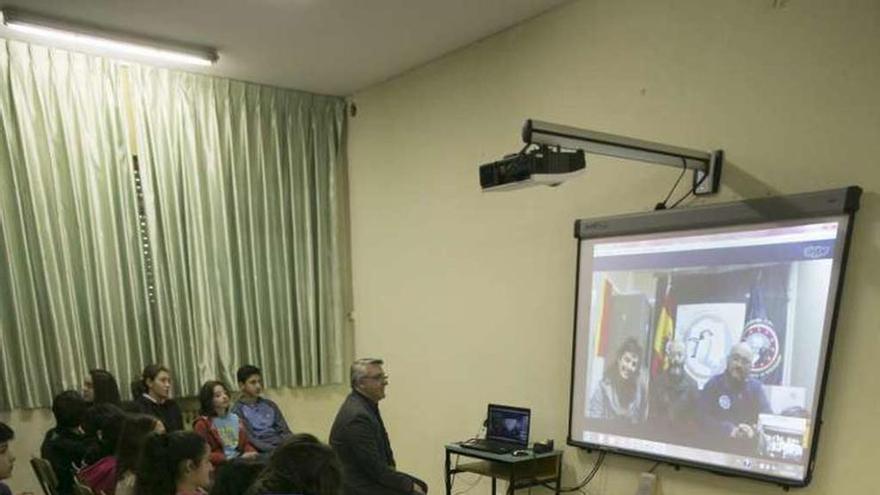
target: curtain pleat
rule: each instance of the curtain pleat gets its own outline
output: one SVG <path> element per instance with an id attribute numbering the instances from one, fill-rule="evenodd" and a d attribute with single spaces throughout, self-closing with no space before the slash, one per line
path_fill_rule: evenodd
<path id="1" fill-rule="evenodd" d="M 0 408 L 46 406 L 54 393 L 64 389 L 79 388 L 88 369 L 100 367 L 114 370 L 122 384 L 131 378 L 134 365 L 148 359 L 142 336 L 151 332 L 145 317 L 148 306 L 137 225 L 136 199 L 118 94 L 119 72 L 114 65 L 102 59 L 4 40 L 0 44 L 0 124 L 2 128 L 2 151 L 0 157 L 0 262 L 0 382 Z"/>
<path id="2" fill-rule="evenodd" d="M 160 327 L 175 327 L 175 342 L 164 349 L 175 369 L 189 368 L 179 386 L 194 391 L 201 380 L 218 377 L 233 382 L 236 368 L 246 362 L 261 365 L 269 385 L 313 386 L 343 381 L 344 281 L 346 277 L 338 233 L 342 228 L 339 174 L 343 173 L 342 135 L 344 128 L 344 103 L 340 98 L 324 97 L 229 80 L 146 67 L 135 67 L 131 70 L 136 103 L 139 156 L 148 176 L 150 235 L 156 266 L 156 291 Z M 187 383 L 187 376 L 199 379 Z"/>
<path id="3" fill-rule="evenodd" d="M 344 130 L 344 100 L 216 78 L 135 65 L 0 39 L 0 409 L 46 406 L 62 389 L 79 388 L 88 368 L 106 368 L 115 374 L 123 392 L 145 364 L 160 361 L 173 369 L 177 395 L 193 395 L 204 380 L 218 378 L 233 382 L 236 368 L 248 362 L 262 366 L 269 386 L 309 386 L 343 382 L 344 363 L 343 338 L 349 286 L 346 257 Z M 133 111 L 137 150 L 130 150 L 126 132 L 127 111 Z"/>

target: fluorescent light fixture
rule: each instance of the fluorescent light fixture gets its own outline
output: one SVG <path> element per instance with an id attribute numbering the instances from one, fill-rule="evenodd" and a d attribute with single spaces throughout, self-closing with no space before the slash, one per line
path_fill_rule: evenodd
<path id="1" fill-rule="evenodd" d="M 116 53 L 126 56 L 141 57 L 166 62 L 204 66 L 212 66 L 219 58 L 214 50 L 170 47 L 163 43 L 136 39 L 117 33 L 111 33 L 65 23 L 57 20 L 45 19 L 11 10 L 2 9 L 3 24 L 11 30 L 68 44 L 83 46 Z"/>

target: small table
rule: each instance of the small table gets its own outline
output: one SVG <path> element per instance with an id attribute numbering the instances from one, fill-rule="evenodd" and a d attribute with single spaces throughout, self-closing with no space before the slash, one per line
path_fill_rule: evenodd
<path id="1" fill-rule="evenodd" d="M 475 473 L 492 478 L 492 494 L 495 495 L 497 479 L 507 480 L 508 484 L 507 495 L 513 495 L 515 489 L 530 487 L 549 482 L 555 483 L 555 493 L 559 495 L 561 486 L 562 458 L 563 451 L 555 450 L 550 452 L 535 454 L 530 450 L 527 456 L 514 456 L 510 454 L 496 454 L 467 448 L 455 443 L 445 445 L 445 473 L 446 495 L 452 495 L 452 477 L 457 473 Z M 451 455 L 457 455 L 477 460 L 452 466 Z"/>

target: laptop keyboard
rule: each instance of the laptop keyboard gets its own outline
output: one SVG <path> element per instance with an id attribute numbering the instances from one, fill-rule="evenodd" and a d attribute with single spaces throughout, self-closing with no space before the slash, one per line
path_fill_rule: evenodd
<path id="1" fill-rule="evenodd" d="M 516 449 L 516 446 L 504 442 L 500 442 L 491 440 L 480 439 L 470 442 L 464 442 L 460 444 L 463 447 L 492 453 L 503 454 L 508 453 Z"/>

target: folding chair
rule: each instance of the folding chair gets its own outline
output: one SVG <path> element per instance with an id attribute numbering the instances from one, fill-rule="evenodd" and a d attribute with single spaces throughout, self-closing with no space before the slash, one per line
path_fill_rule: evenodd
<path id="1" fill-rule="evenodd" d="M 54 471 L 51 465 L 47 460 L 37 457 L 33 457 L 30 462 L 32 468 L 38 480 L 45 495 L 58 495 L 58 481 Z"/>
<path id="2" fill-rule="evenodd" d="M 96 495 L 91 488 L 81 483 L 78 479 L 74 479 L 73 495 Z"/>

